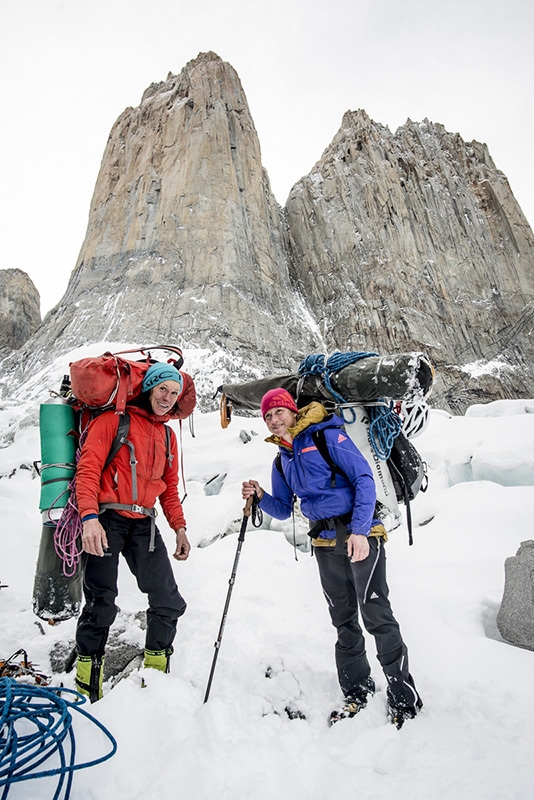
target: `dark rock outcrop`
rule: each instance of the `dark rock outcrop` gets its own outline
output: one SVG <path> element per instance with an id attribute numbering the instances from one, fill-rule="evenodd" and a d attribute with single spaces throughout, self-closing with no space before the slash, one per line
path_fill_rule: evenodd
<path id="1" fill-rule="evenodd" d="M 40 296 L 34 284 L 26 273 L 18 269 L 5 269 L 0 271 L 0 350 L 5 351 L 18 349 L 28 340 L 41 324 L 40 305 Z"/>

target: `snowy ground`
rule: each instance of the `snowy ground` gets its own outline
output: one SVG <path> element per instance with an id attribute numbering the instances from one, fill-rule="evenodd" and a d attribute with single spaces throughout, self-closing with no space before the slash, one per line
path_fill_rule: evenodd
<path id="1" fill-rule="evenodd" d="M 174 563 L 176 577 L 189 609 L 180 622 L 171 675 L 142 670 L 125 679 L 88 710 L 110 730 L 118 742 L 118 753 L 106 763 L 75 773 L 72 800 L 148 800 L 170 797 L 192 800 L 320 800 L 331 796 L 372 800 L 529 800 L 533 797 L 534 707 L 534 653 L 504 643 L 495 622 L 504 586 L 504 560 L 532 535 L 534 500 L 534 401 L 513 401 L 473 407 L 464 418 L 433 411 L 429 429 L 414 442 L 429 464 L 430 488 L 413 503 L 415 544 L 409 548 L 405 526 L 394 531 L 387 546 L 391 600 L 410 651 L 411 669 L 425 704 L 423 712 L 399 732 L 385 720 L 385 684 L 370 641 L 369 649 L 379 690 L 361 715 L 328 727 L 328 714 L 340 701 L 334 666 L 334 633 L 320 589 L 314 559 L 305 551 L 293 552 L 291 523 L 273 523 L 272 530 L 247 528 L 209 702 L 203 701 L 234 558 L 242 512 L 240 481 L 253 476 L 268 486 L 273 447 L 262 440 L 266 432 L 261 419 L 235 417 L 227 430 L 220 429 L 218 414 L 195 414 L 195 438 L 185 425 L 183 439 L 188 496 L 184 504 L 191 541 L 195 546 L 187 563 Z M 13 444 L 0 450 L 1 583 L 9 586 L 0 591 L 1 659 L 23 646 L 43 671 L 50 672 L 49 654 L 55 642 L 73 637 L 75 620 L 40 628 L 32 611 L 32 590 L 41 526 L 38 508 L 39 481 L 19 465 L 39 458 L 39 434 L 34 424 L 19 429 Z M 107 741 L 93 725 L 78 716 L 73 722 L 80 759 L 106 753 Z M 143 599 L 123 562 L 119 602 L 124 614 L 144 609 Z M 52 797 L 55 784 L 43 779 L 13 786 L 9 797 L 42 800 Z M 15 429 L 25 410 L 15 405 L 0 410 L 0 433 Z M 204 483 L 219 475 L 227 474 L 219 495 L 205 496 Z M 290 720 L 283 709 L 289 704 L 299 709 L 307 718 Z M 73 674 L 55 677 L 73 687 Z M 242 429 L 252 436 L 246 444 L 239 436 Z M 161 524 L 170 547 L 172 534 Z"/>

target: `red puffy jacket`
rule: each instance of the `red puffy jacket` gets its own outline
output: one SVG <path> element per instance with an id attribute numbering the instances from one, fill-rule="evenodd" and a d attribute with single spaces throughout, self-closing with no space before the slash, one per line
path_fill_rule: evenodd
<path id="1" fill-rule="evenodd" d="M 137 464 L 137 504 L 147 508 L 153 508 L 158 497 L 168 523 L 174 531 L 186 525 L 178 492 L 178 450 L 175 433 L 171 430 L 170 442 L 171 464 L 167 458 L 166 436 L 163 424 L 169 417 L 158 417 L 138 407 L 128 406 L 130 426 L 127 438 L 134 445 Z M 108 411 L 95 418 L 90 424 L 77 467 L 76 486 L 76 495 L 80 516 L 99 512 L 99 504 L 111 502 L 131 505 L 134 501 L 132 497 L 132 472 L 130 464 L 130 448 L 124 444 L 103 473 L 103 468 L 117 432 L 119 417 L 114 411 Z M 142 516 L 132 511 L 122 510 L 117 513 L 133 518 Z"/>

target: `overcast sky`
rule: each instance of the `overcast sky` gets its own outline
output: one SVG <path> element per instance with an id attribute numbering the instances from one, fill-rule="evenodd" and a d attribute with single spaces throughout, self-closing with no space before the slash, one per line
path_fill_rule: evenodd
<path id="1" fill-rule="evenodd" d="M 498 168 L 504 172 L 530 224 L 534 226 L 533 65 L 534 2 L 525 0 L 243 0 L 0 0 L 0 68 L 3 110 L 0 131 L 0 268 L 20 268 L 29 274 L 40 292 L 42 315 L 61 299 L 84 239 L 90 202 L 109 131 L 117 118 L 127 106 L 138 106 L 145 87 L 181 70 L 197 53 L 213 50 L 237 70 L 247 96 L 275 196 L 282 206 L 292 185 L 313 167 L 337 131 L 345 110 L 364 109 L 372 119 L 394 130 L 409 118 L 416 122 L 428 118 L 465 139 L 485 142 Z"/>

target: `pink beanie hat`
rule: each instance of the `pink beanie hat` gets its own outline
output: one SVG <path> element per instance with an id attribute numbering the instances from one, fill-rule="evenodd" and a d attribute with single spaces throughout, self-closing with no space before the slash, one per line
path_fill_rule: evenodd
<path id="1" fill-rule="evenodd" d="M 270 390 L 262 397 L 261 404 L 261 413 L 263 418 L 269 409 L 285 407 L 297 413 L 298 409 L 294 400 L 290 393 L 286 390 L 282 388 L 275 388 Z"/>

